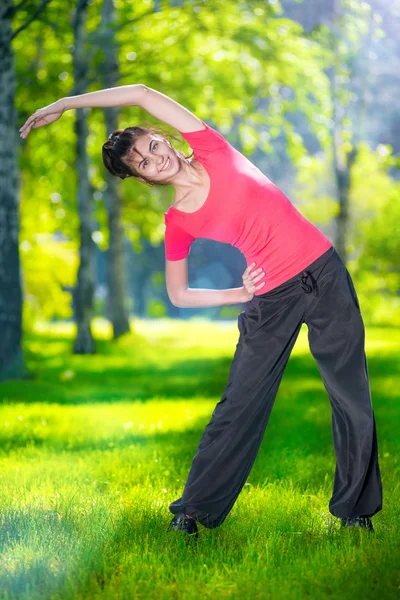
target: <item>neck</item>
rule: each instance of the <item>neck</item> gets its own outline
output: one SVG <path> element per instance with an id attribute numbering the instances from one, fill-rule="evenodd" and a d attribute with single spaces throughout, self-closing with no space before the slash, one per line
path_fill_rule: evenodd
<path id="1" fill-rule="evenodd" d="M 202 175 L 196 164 L 181 161 L 181 168 L 174 178 L 171 183 L 175 189 L 177 195 L 181 196 L 185 196 L 195 187 L 202 183 Z"/>

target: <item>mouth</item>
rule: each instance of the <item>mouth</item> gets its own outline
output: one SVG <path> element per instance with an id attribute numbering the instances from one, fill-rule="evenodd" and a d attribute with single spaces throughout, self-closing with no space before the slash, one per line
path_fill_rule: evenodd
<path id="1" fill-rule="evenodd" d="M 168 169 L 170 165 L 170 158 L 168 157 L 166 162 L 164 166 L 160 171 L 160 172 L 165 170 L 169 170 Z"/>

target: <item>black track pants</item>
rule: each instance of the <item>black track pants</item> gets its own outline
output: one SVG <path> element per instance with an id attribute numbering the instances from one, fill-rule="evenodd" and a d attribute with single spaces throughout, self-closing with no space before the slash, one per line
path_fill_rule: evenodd
<path id="1" fill-rule="evenodd" d="M 223 522 L 232 508 L 249 474 L 261 443 L 286 365 L 303 323 L 307 324 L 310 349 L 320 371 L 332 408 L 332 432 L 336 461 L 333 491 L 328 510 L 336 517 L 371 516 L 382 509 L 382 492 L 374 414 L 372 408 L 367 365 L 364 346 L 365 332 L 357 296 L 350 274 L 334 248 L 333 246 L 305 270 L 271 291 L 253 298 L 239 315 L 238 324 L 240 335 L 229 373 L 228 382 L 199 443 L 182 496 L 168 507 L 173 514 L 183 512 L 191 515 L 206 527 L 215 528 Z"/>

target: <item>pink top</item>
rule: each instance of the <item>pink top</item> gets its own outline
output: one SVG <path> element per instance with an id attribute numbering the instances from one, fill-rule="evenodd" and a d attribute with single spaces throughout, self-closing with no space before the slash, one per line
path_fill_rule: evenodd
<path id="1" fill-rule="evenodd" d="M 165 252 L 167 260 L 179 260 L 188 256 L 191 245 L 196 238 L 208 238 L 238 247 L 245 257 L 248 265 L 256 261 L 255 269 L 263 267 L 265 275 L 256 285 L 265 280 L 265 284 L 255 295 L 264 294 L 298 274 L 332 246 L 328 238 L 301 214 L 281 191 L 255 166 L 229 143 L 221 134 L 202 121 L 206 128 L 198 131 L 179 134 L 188 142 L 194 153 L 194 157 L 205 167 L 210 179 L 210 191 L 204 204 L 196 212 L 186 213 L 171 205 L 165 213 Z"/>

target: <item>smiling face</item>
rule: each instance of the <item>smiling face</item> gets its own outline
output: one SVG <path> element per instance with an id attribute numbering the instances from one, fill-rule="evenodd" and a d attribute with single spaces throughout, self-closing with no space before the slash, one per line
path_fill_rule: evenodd
<path id="1" fill-rule="evenodd" d="M 132 166 L 139 175 L 137 177 L 138 181 L 147 182 L 139 176 L 155 182 L 169 182 L 181 169 L 180 159 L 168 142 L 159 136 L 148 133 L 138 137 L 128 156 L 123 159 L 128 166 Z"/>

